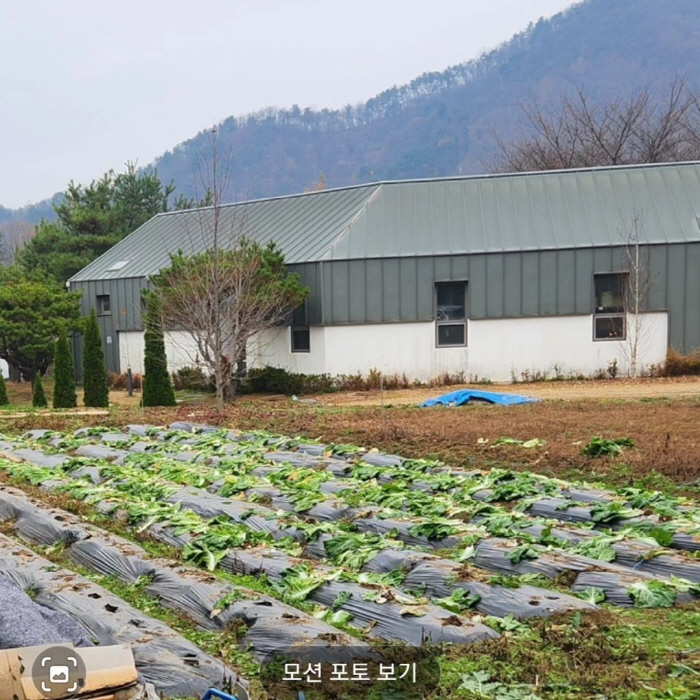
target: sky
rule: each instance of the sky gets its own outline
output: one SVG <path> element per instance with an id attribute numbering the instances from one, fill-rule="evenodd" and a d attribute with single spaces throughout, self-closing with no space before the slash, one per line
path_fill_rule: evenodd
<path id="1" fill-rule="evenodd" d="M 144 166 L 163 152 L 229 116 L 240 115 L 271 106 L 336 107 L 365 100 L 391 86 L 403 84 L 425 72 L 441 70 L 474 57 L 504 41 L 540 17 L 548 17 L 573 4 L 572 0 L 357 0 L 167 0 L 0 0 L 0 148 L 0 205 L 18 207 L 41 200 L 64 188 L 70 180 L 87 182 L 132 160 Z"/>

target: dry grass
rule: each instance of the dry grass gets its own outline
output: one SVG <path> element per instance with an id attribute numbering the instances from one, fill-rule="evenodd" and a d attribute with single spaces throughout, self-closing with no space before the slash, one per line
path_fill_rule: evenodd
<path id="1" fill-rule="evenodd" d="M 174 420 L 187 420 L 240 428 L 260 428 L 283 434 L 303 435 L 329 442 L 354 443 L 408 456 L 439 458 L 455 466 L 503 466 L 571 479 L 597 480 L 618 486 L 636 484 L 665 489 L 700 479 L 700 400 L 689 398 L 673 399 L 546 401 L 539 404 L 505 407 L 478 404 L 455 408 L 418 408 L 411 406 L 397 406 L 383 410 L 377 406 L 328 406 L 302 404 L 283 398 L 257 398 L 247 397 L 219 416 L 210 405 L 181 405 L 176 408 L 144 409 L 132 405 L 115 407 L 105 416 L 33 415 L 5 421 L 0 413 L 0 432 L 18 432 L 37 426 L 65 430 L 87 425 L 123 426 L 128 423 L 166 424 Z M 597 435 L 605 437 L 631 437 L 637 446 L 614 458 L 591 459 L 580 455 L 581 446 Z M 526 440 L 537 437 L 547 441 L 544 447 L 529 449 L 513 446 L 490 447 L 494 440 L 502 435 Z M 479 445 L 480 438 L 490 441 Z"/>
<path id="2" fill-rule="evenodd" d="M 6 385 L 10 402 L 9 406 L 3 406 L 0 412 L 0 417 L 6 414 L 13 414 L 18 412 L 34 410 L 32 406 L 32 388 L 30 383 L 26 382 L 17 383 L 8 381 Z M 112 390 L 109 395 L 111 404 L 118 406 L 138 407 L 141 399 L 141 392 L 135 392 L 133 396 L 129 397 L 126 391 Z M 53 377 L 46 377 L 42 381 L 50 408 L 53 396 Z M 78 409 L 83 409 L 83 395 L 82 388 L 77 388 L 77 401 Z"/>
<path id="3" fill-rule="evenodd" d="M 509 384 L 478 385 L 472 384 L 447 385 L 438 389 L 426 387 L 422 388 L 384 391 L 383 397 L 381 391 L 357 391 L 326 395 L 321 395 L 314 397 L 327 406 L 366 405 L 379 405 L 383 402 L 394 404 L 410 404 L 417 405 L 427 399 L 457 390 L 470 388 L 478 390 L 520 394 L 548 400 L 555 399 L 571 400 L 588 399 L 609 399 L 614 398 L 629 399 L 640 398 L 696 396 L 700 398 L 700 377 L 685 377 L 629 379 L 625 378 L 613 380 L 550 381 Z"/>
<path id="4" fill-rule="evenodd" d="M 546 398 L 542 403 L 504 408 L 482 404 L 453 408 L 417 409 L 416 403 L 435 390 L 411 390 L 404 392 L 387 392 L 384 402 L 396 404 L 382 410 L 380 394 L 342 394 L 320 397 L 321 404 L 308 404 L 281 397 L 245 397 L 218 416 L 209 402 L 184 404 L 172 409 L 140 409 L 140 394 L 129 397 L 124 391 L 111 392 L 112 407 L 107 415 L 75 415 L 35 412 L 19 418 L 9 418 L 17 409 L 28 408 L 31 396 L 28 384 L 7 384 L 12 402 L 11 411 L 0 411 L 0 431 L 14 432 L 36 427 L 74 429 L 83 425 L 124 425 L 129 422 L 165 424 L 177 419 L 214 423 L 229 427 L 264 428 L 277 433 L 311 436 L 329 442 L 348 442 L 409 456 L 437 457 L 453 465 L 485 467 L 499 465 L 571 479 L 599 480 L 614 485 L 644 484 L 655 488 L 689 484 L 700 478 L 700 378 L 660 380 L 619 380 L 612 382 L 564 382 L 511 386 L 502 388 Z M 631 437 L 637 446 L 614 458 L 589 459 L 580 454 L 582 444 L 599 435 L 605 437 Z M 504 436 L 522 439 L 540 438 L 546 441 L 545 447 L 528 450 L 512 446 L 490 447 L 495 439 Z M 586 398 L 575 398 L 575 391 L 585 391 Z M 51 393 L 52 385 L 47 381 L 47 395 Z M 614 398 L 619 394 L 630 398 Z"/>
<path id="5" fill-rule="evenodd" d="M 283 433 L 302 434 L 328 441 L 349 442 L 410 456 L 436 457 L 455 465 L 484 467 L 497 464 L 567 478 L 605 481 L 617 485 L 629 485 L 642 480 L 650 486 L 664 486 L 664 478 L 679 485 L 700 479 L 700 400 L 659 400 L 630 401 L 555 401 L 506 408 L 480 404 L 454 408 L 435 408 L 427 409 L 400 407 L 385 410 L 375 407 L 325 409 L 307 406 L 290 408 L 285 402 L 239 406 L 233 421 L 246 427 L 262 427 Z M 597 435 L 605 437 L 631 437 L 637 446 L 614 458 L 591 459 L 580 455 L 582 445 Z M 502 435 L 522 439 L 541 438 L 547 442 L 543 448 L 525 449 L 515 446 L 491 447 L 492 442 Z M 490 441 L 479 445 L 479 439 Z"/>
<path id="6" fill-rule="evenodd" d="M 697 350 L 687 355 L 683 355 L 672 348 L 667 352 L 666 361 L 664 367 L 664 373 L 668 376 L 677 376 L 700 375 L 700 351 Z"/>

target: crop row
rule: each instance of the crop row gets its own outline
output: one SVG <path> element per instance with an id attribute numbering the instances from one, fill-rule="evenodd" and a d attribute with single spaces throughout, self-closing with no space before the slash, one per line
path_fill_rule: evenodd
<path id="1" fill-rule="evenodd" d="M 74 452 L 84 460 L 56 458 L 74 474 L 111 485 L 73 486 L 73 494 L 96 499 L 115 483 L 123 491 L 151 495 L 150 517 L 155 523 L 172 518 L 167 508 L 175 504 L 185 514 L 195 512 L 211 517 L 225 516 L 240 526 L 235 543 L 221 535 L 225 522 L 185 543 L 188 555 L 212 565 L 224 560 L 231 545 L 274 544 L 282 554 L 303 555 L 308 558 L 329 559 L 347 574 L 362 568 L 365 572 L 403 574 L 402 586 L 440 597 L 449 609 L 486 608 L 504 595 L 498 577 L 486 583 L 488 595 L 484 596 L 480 566 L 498 572 L 540 574 L 576 573 L 574 587 L 591 601 L 607 600 L 621 604 L 666 604 L 696 591 L 685 579 L 697 582 L 697 561 L 661 546 L 694 539 L 694 506 L 644 492 L 614 494 L 529 475 L 519 476 L 504 472 L 459 472 L 434 463 L 363 452 L 351 446 L 327 446 L 261 434 L 243 435 L 205 429 L 197 435 L 191 428 L 163 430 L 132 425 L 127 433 L 91 429 L 69 437 L 42 432 L 26 436 L 51 450 Z M 579 499 L 598 494 L 604 511 L 588 508 L 593 518 L 587 525 L 556 523 L 532 516 L 533 507 L 566 492 Z M 560 605 L 533 603 L 517 606 L 509 599 L 511 614 L 547 613 Z M 320 578 L 333 577 L 336 571 L 310 574 L 308 564 L 304 576 L 289 578 L 289 584 L 310 586 Z M 657 513 L 639 515 L 628 500 L 632 497 L 655 505 Z M 617 525 L 619 530 L 596 532 L 590 526 Z M 447 549 L 451 560 L 431 555 L 430 551 Z M 504 614 L 503 600 L 490 611 Z M 554 512 L 564 518 L 574 507 Z M 559 596 L 559 602 L 571 608 L 571 602 Z"/>
<path id="2" fill-rule="evenodd" d="M 326 566 L 288 555 L 302 552 L 289 534 L 277 539 L 263 528 L 266 521 L 259 515 L 250 515 L 244 519 L 246 523 L 257 523 L 258 530 L 252 530 L 242 524 L 224 521 L 219 514 L 206 513 L 214 517 L 206 518 L 178 502 L 171 504 L 159 500 L 163 495 L 148 476 L 142 482 L 135 479 L 113 480 L 111 484 L 95 487 L 85 478 L 74 479 L 57 466 L 41 474 L 35 466 L 10 461 L 3 464 L 4 470 L 14 477 L 32 479 L 46 490 L 64 492 L 94 505 L 97 511 L 113 514 L 117 521 L 126 516 L 127 523 L 135 529 L 182 549 L 183 556 L 192 563 L 212 568 L 212 556 L 221 568 L 234 573 L 249 574 L 265 573 L 278 591 L 279 598 L 296 606 L 308 600 L 324 607 L 324 615 L 330 623 L 344 625 L 351 621 L 368 635 L 420 644 L 424 639 L 439 642 L 466 642 L 497 635 L 493 630 L 478 622 L 471 621 L 433 604 L 425 598 L 402 593 L 394 587 L 395 577 L 376 574 L 364 574 Z M 30 535 L 35 539 L 50 531 L 43 523 Z M 101 565 L 115 574 L 114 554 L 110 553 L 109 561 Z M 71 551 L 94 546 L 94 539 L 89 544 L 73 545 Z M 132 556 L 120 567 L 133 570 Z M 18 449 L 11 457 L 32 457 Z M 279 527 L 270 522 L 270 527 L 279 536 Z M 282 545 L 286 551 L 264 547 Z M 29 524 L 19 533 L 26 536 Z"/>

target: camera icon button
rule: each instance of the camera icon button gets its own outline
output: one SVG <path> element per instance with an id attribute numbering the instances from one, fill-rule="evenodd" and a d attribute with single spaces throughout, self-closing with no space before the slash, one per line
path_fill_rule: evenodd
<path id="1" fill-rule="evenodd" d="M 78 652 L 70 646 L 54 646 L 43 650 L 36 658 L 33 665 L 31 678 L 37 690 L 47 700 L 62 698 L 67 698 L 76 693 L 86 684 L 86 666 Z"/>

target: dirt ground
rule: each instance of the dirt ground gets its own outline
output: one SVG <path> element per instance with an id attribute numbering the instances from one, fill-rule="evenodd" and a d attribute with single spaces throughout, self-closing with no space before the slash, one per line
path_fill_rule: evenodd
<path id="1" fill-rule="evenodd" d="M 328 394 L 295 402 L 284 396 L 245 396 L 218 415 L 209 399 L 197 402 L 197 397 L 174 408 L 141 409 L 138 395 L 128 398 L 125 392 L 112 392 L 109 414 L 79 415 L 34 412 L 14 419 L 9 417 L 20 408 L 12 385 L 8 386 L 14 405 L 0 412 L 0 432 L 20 432 L 37 426 L 65 430 L 86 425 L 112 425 L 120 427 L 132 422 L 164 425 L 176 420 L 212 423 L 230 428 L 263 429 L 282 434 L 301 435 L 328 442 L 351 443 L 412 457 L 434 457 L 457 466 L 500 466 L 577 480 L 599 481 L 612 486 L 640 486 L 670 490 L 696 497 L 700 491 L 694 482 L 700 480 L 700 379 L 625 380 L 479 386 L 474 388 L 511 391 L 545 399 L 540 403 L 508 407 L 492 406 L 481 402 L 461 407 L 417 408 L 420 401 L 458 387 L 394 391 L 386 392 L 382 409 L 380 392 Z M 589 459 L 581 454 L 582 446 L 596 436 L 613 438 L 630 437 L 636 446 L 612 458 Z M 546 444 L 530 450 L 515 446 L 492 446 L 499 436 L 528 440 L 539 437 Z"/>
<path id="2" fill-rule="evenodd" d="M 321 395 L 313 397 L 325 405 L 334 406 L 357 405 L 380 405 L 383 401 L 392 405 L 419 404 L 428 399 L 453 391 L 470 388 L 478 390 L 520 394 L 547 400 L 618 399 L 633 399 L 667 397 L 671 398 L 700 396 L 700 377 L 680 377 L 675 378 L 596 380 L 576 381 L 553 381 L 534 383 L 479 385 L 457 385 L 434 388 L 423 388 L 386 391 L 383 398 L 381 392 L 348 392 L 340 394 Z"/>

